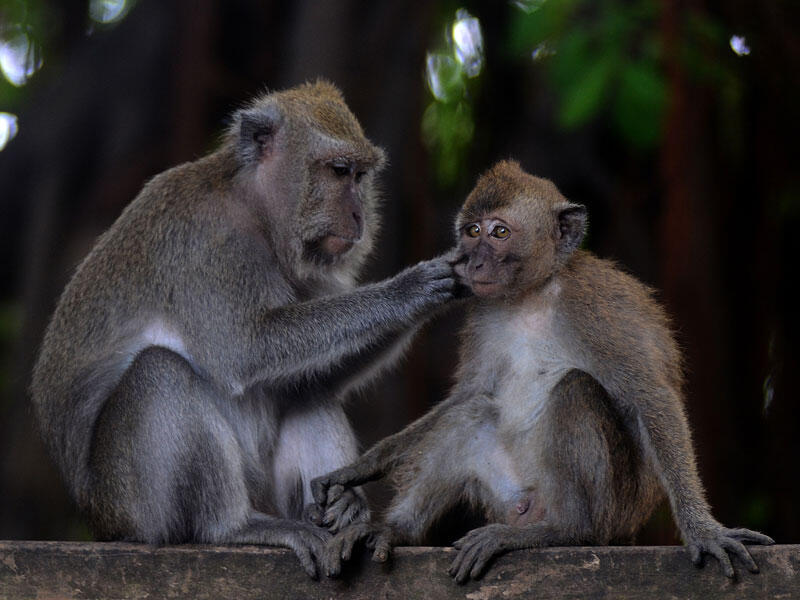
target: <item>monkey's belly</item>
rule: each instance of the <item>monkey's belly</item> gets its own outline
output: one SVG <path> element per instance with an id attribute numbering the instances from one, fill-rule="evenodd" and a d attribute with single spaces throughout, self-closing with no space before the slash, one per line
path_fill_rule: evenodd
<path id="1" fill-rule="evenodd" d="M 487 515 L 491 520 L 517 526 L 522 526 L 543 520 L 546 508 L 537 489 L 537 473 L 541 472 L 538 457 L 520 449 L 532 448 L 527 436 L 535 435 L 535 431 L 521 432 L 511 436 L 508 431 L 500 432 L 496 426 L 485 426 L 478 428 L 477 434 L 472 440 L 474 447 L 470 449 L 472 456 L 482 457 L 472 465 L 473 473 L 485 488 L 487 505 Z"/>

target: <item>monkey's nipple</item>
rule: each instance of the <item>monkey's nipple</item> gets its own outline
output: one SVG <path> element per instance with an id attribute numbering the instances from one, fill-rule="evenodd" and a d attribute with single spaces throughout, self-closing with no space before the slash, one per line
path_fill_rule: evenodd
<path id="1" fill-rule="evenodd" d="M 517 513 L 521 515 L 527 512 L 530 507 L 530 499 L 527 497 L 517 503 L 515 508 L 516 508 Z"/>

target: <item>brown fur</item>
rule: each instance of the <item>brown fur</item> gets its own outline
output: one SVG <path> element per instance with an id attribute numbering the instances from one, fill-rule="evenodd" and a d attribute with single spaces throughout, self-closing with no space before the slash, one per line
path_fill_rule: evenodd
<path id="1" fill-rule="evenodd" d="M 454 544 L 459 551 L 450 572 L 459 581 L 478 576 L 494 555 L 511 549 L 552 545 L 591 544 L 630 541 L 666 492 L 679 529 L 696 563 L 705 551 L 718 557 L 727 576 L 734 574 L 727 552 L 735 553 L 752 570 L 757 568 L 742 543 L 772 543 L 769 537 L 744 529 L 727 529 L 712 518 L 699 480 L 683 405 L 681 359 L 666 316 L 648 288 L 607 261 L 577 249 L 585 230 L 585 208 L 566 201 L 551 182 L 528 175 L 514 162 L 500 162 L 481 177 L 456 220 L 462 256 L 455 269 L 476 296 L 461 336 L 461 356 L 453 391 L 445 401 L 403 431 L 379 443 L 354 464 L 311 482 L 317 502 L 327 502 L 331 487 L 360 483 L 390 473 L 398 489 L 383 522 L 378 528 L 360 524 L 339 534 L 331 543 L 332 560 L 348 554 L 354 541 L 370 535 L 377 559 L 385 559 L 393 543 L 418 543 L 445 510 L 464 500 L 485 511 L 489 525 L 473 530 Z"/>

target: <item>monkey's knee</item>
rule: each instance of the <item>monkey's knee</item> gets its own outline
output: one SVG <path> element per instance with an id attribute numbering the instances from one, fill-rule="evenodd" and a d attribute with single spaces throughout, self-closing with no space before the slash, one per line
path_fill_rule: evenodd
<path id="1" fill-rule="evenodd" d="M 565 375 L 553 391 L 553 420 L 555 437 L 560 441 L 551 459 L 555 472 L 569 474 L 569 481 L 564 483 L 564 494 L 574 513 L 582 516 L 582 535 L 588 543 L 605 543 L 628 533 L 624 524 L 632 519 L 627 515 L 644 513 L 642 488 L 639 481 L 643 465 L 640 450 L 609 395 L 596 379 L 584 372 L 573 370 Z"/>
<path id="2" fill-rule="evenodd" d="M 117 387 L 107 399 L 96 423 L 90 453 L 90 488 L 84 506 L 97 536 L 104 539 L 129 539 L 154 543 L 200 541 L 217 536 L 210 525 L 224 523 L 233 526 L 244 520 L 249 509 L 242 471 L 242 462 L 234 436 L 227 423 L 217 412 L 213 392 L 197 379 L 190 366 L 178 355 L 163 348 L 149 348 L 136 357 Z"/>

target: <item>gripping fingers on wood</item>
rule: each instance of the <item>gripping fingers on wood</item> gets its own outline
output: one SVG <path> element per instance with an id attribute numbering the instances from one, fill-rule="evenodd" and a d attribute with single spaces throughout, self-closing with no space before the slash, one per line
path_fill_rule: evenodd
<path id="1" fill-rule="evenodd" d="M 743 543 L 755 543 L 768 545 L 774 543 L 771 537 L 746 529 L 731 529 L 718 527 L 708 531 L 703 535 L 691 540 L 688 545 L 692 562 L 697 566 L 703 566 L 703 554 L 710 554 L 717 558 L 726 577 L 731 578 L 735 577 L 735 572 L 731 560 L 731 555 L 738 557 L 749 571 L 756 573 L 760 570 Z"/>
<path id="2" fill-rule="evenodd" d="M 744 528 L 736 528 L 734 529 L 726 529 L 725 532 L 728 537 L 746 544 L 751 544 L 772 545 L 776 542 L 770 537 L 761 533 Z"/>
<path id="3" fill-rule="evenodd" d="M 346 527 L 331 539 L 328 543 L 324 554 L 325 572 L 328 577 L 335 577 L 340 574 L 342 561 L 347 561 L 351 558 L 353 549 L 355 545 L 364 540 L 369 538 L 374 529 L 367 523 L 359 522 Z"/>
<path id="4" fill-rule="evenodd" d="M 376 562 L 386 562 L 390 557 L 392 553 L 392 548 L 395 541 L 392 529 L 388 526 L 384 526 L 373 530 L 371 535 L 366 545 L 373 550 L 372 560 Z"/>
<path id="5" fill-rule="evenodd" d="M 759 571 L 758 567 L 750 554 L 743 544 L 740 542 L 731 538 L 724 538 L 721 542 L 721 546 L 726 550 L 734 554 L 740 558 L 751 573 L 758 573 Z"/>
<path id="6" fill-rule="evenodd" d="M 324 563 L 324 557 L 326 549 L 326 544 L 330 536 L 323 530 L 316 532 L 306 528 L 298 529 L 288 536 L 285 544 L 294 551 L 300 562 L 303 568 L 311 578 L 316 579 L 318 575 L 317 566 L 318 561 Z"/>

